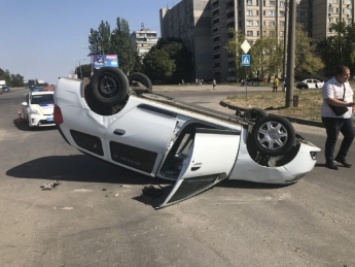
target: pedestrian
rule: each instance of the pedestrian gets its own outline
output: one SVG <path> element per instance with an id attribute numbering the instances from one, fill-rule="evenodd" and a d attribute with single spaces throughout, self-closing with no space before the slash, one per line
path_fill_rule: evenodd
<path id="1" fill-rule="evenodd" d="M 276 92 L 276 94 L 278 89 L 279 83 L 279 79 L 277 75 L 274 77 L 273 86 L 273 92 Z"/>
<path id="2" fill-rule="evenodd" d="M 216 85 L 216 81 L 217 80 L 213 79 L 213 91 L 215 89 Z"/>
<path id="3" fill-rule="evenodd" d="M 324 155 L 326 161 L 325 166 L 330 169 L 338 170 L 338 168 L 335 164 L 334 160 L 338 163 L 345 167 L 350 168 L 352 165 L 346 161 L 346 157 L 355 136 L 355 132 L 352 120 L 352 115 L 355 111 L 355 105 L 353 101 L 353 91 L 348 81 L 350 74 L 350 69 L 345 66 L 339 66 L 336 70 L 335 76 L 323 84 L 322 93 L 323 102 L 321 108 L 321 115 L 323 124 L 325 127 L 327 136 L 326 138 Z M 344 137 L 338 152 L 335 158 L 333 158 L 334 151 L 339 132 L 341 132 Z M 337 112 L 336 108 L 343 109 L 342 114 Z"/>

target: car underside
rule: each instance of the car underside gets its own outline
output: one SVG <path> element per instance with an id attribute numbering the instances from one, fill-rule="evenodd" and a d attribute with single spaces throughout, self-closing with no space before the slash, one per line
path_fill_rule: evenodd
<path id="1" fill-rule="evenodd" d="M 127 76 L 118 69 L 102 68 L 89 80 L 84 81 L 60 77 L 55 93 L 55 105 L 54 118 L 60 132 L 68 143 L 87 154 L 151 177 L 156 177 L 176 182 L 169 196 L 157 207 L 163 207 L 193 196 L 206 190 L 225 179 L 243 180 L 262 183 L 285 184 L 293 183 L 313 169 L 320 149 L 296 134 L 291 123 L 283 117 L 267 114 L 261 109 L 251 109 L 238 116 L 233 116 L 180 102 L 152 93 L 152 83 L 144 74 L 136 73 Z"/>

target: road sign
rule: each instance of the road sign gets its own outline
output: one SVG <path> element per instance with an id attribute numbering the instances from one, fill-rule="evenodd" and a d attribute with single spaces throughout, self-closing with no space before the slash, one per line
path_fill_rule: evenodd
<path id="1" fill-rule="evenodd" d="M 250 66 L 250 55 L 248 54 L 244 54 L 246 55 L 242 55 L 242 65 L 245 66 Z"/>
<path id="2" fill-rule="evenodd" d="M 251 47 L 247 40 L 244 40 L 244 41 L 241 46 L 241 48 L 245 54 L 247 54 Z"/>

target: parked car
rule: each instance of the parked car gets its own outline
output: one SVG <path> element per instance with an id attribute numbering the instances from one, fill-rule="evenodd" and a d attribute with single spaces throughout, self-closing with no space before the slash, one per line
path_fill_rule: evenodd
<path id="1" fill-rule="evenodd" d="M 324 83 L 324 82 L 321 81 L 317 79 L 309 78 L 311 79 L 306 79 L 297 83 L 296 87 L 300 89 L 315 89 L 322 88 Z"/>
<path id="2" fill-rule="evenodd" d="M 319 148 L 295 133 L 292 124 L 283 117 L 266 114 L 264 110 L 252 109 L 245 112 L 242 117 L 234 117 L 182 103 L 168 98 L 151 93 L 150 81 L 146 76 L 136 73 L 127 77 L 117 68 L 101 68 L 91 77 L 91 81 L 66 78 L 59 78 L 54 97 L 55 101 L 54 119 L 59 131 L 68 144 L 87 154 L 148 176 L 152 178 L 157 177 L 175 182 L 174 187 L 166 198 L 155 208 L 161 208 L 196 195 L 212 187 L 225 179 L 277 184 L 290 184 L 295 182 L 314 168 Z M 129 87 L 133 78 L 148 86 L 143 90 L 136 91 Z"/>
<path id="3" fill-rule="evenodd" d="M 8 86 L 6 85 L 2 85 L 1 87 L 3 88 L 1 88 L 2 92 L 9 92 L 10 90 Z"/>
<path id="4" fill-rule="evenodd" d="M 40 127 L 55 126 L 53 115 L 54 107 L 54 91 L 36 91 L 34 92 L 29 92 L 26 96 L 26 101 L 21 103 L 22 107 L 22 116 L 27 122 L 30 127 Z"/>

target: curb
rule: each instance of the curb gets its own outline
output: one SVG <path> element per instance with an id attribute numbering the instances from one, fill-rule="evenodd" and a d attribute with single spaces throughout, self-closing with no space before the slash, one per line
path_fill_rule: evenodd
<path id="1" fill-rule="evenodd" d="M 284 116 L 286 118 L 291 122 L 305 125 L 317 127 L 322 127 L 323 129 L 323 124 L 320 122 L 306 120 L 292 117 Z M 247 110 L 246 108 L 238 107 L 227 103 L 222 100 L 219 104 L 224 107 L 226 107 L 239 113 L 240 113 L 241 110 L 243 112 Z"/>

